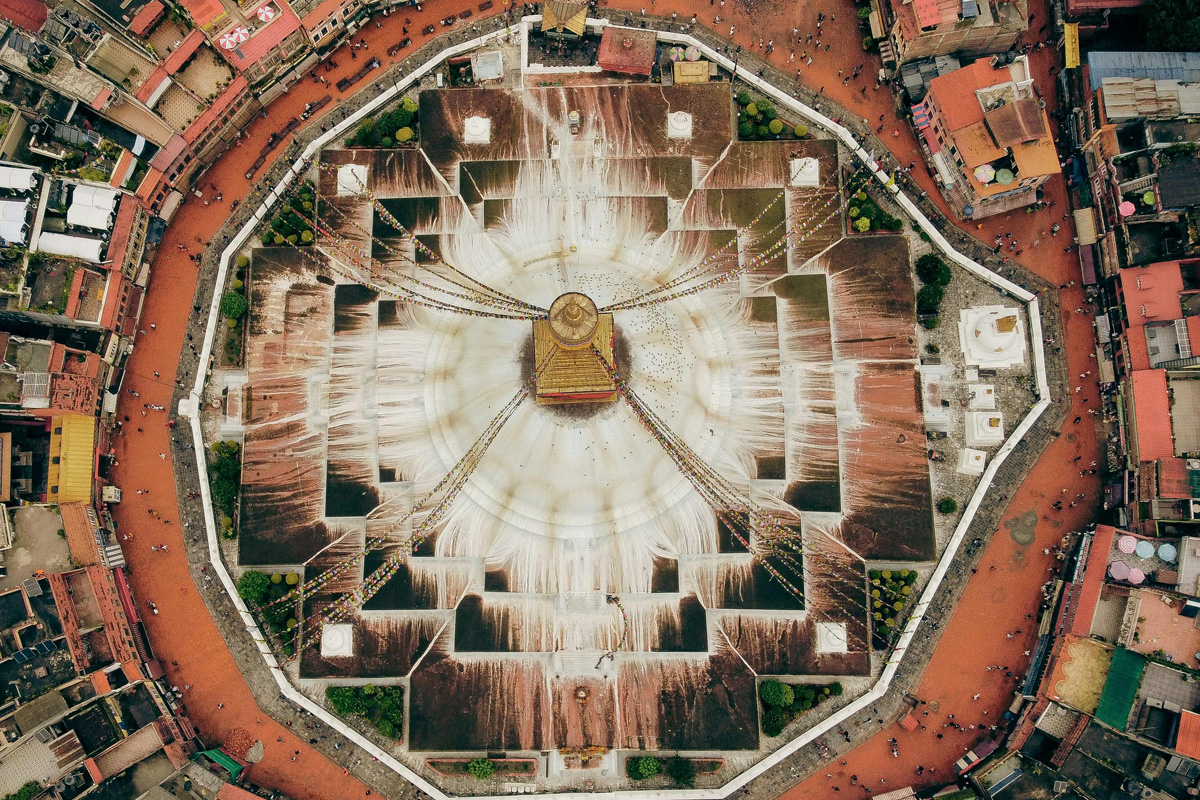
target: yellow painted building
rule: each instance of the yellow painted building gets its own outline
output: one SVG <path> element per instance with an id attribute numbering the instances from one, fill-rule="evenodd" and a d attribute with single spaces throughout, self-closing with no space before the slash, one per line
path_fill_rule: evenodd
<path id="1" fill-rule="evenodd" d="M 78 414 L 69 414 L 52 417 L 47 482 L 47 503 L 63 503 L 77 501 L 91 504 L 94 468 L 96 421 L 94 417 Z"/>

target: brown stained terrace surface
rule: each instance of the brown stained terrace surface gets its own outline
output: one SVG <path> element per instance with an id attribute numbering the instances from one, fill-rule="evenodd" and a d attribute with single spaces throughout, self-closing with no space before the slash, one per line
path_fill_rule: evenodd
<path id="1" fill-rule="evenodd" d="M 177 73 L 173 79 L 185 87 L 202 100 L 220 94 L 222 84 L 227 84 L 233 79 L 233 74 L 228 64 L 210 47 L 202 45 L 181 72 Z"/>
<path id="2" fill-rule="evenodd" d="M 1196 625 L 1196 619 L 1180 615 L 1182 601 L 1176 596 L 1143 588 L 1138 595 L 1139 604 L 1137 610 L 1136 639 L 1128 645 L 1129 649 L 1146 654 L 1157 654 L 1191 669 L 1197 669 L 1197 653 L 1200 653 L 1200 630 Z"/>

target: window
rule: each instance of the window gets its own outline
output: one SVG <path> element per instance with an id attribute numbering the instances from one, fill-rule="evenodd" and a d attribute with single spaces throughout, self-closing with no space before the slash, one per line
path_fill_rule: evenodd
<path id="1" fill-rule="evenodd" d="M 49 493 L 53 495 L 58 493 L 58 487 L 59 486 L 55 485 L 50 487 Z"/>
<path id="2" fill-rule="evenodd" d="M 62 430 L 61 426 L 59 426 L 54 428 L 54 434 L 56 435 L 60 435 L 62 434 Z"/>

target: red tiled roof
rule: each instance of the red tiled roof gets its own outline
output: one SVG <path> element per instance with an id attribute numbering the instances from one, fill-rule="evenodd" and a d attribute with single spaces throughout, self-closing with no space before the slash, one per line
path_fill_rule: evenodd
<path id="1" fill-rule="evenodd" d="M 1130 369 L 1135 371 L 1140 370 L 1146 370 L 1151 368 L 1149 357 L 1148 343 L 1146 338 L 1144 325 L 1131 325 L 1125 334 L 1125 338 L 1128 345 Z"/>
<path id="2" fill-rule="evenodd" d="M 919 26 L 922 28 L 932 27 L 941 23 L 941 15 L 938 8 L 938 4 L 937 0 L 914 0 L 913 5 Z"/>
<path id="3" fill-rule="evenodd" d="M 38 0 L 0 0 L 0 17 L 9 20 L 15 25 L 31 32 L 38 32 L 46 22 L 48 14 L 47 6 Z"/>
<path id="4" fill-rule="evenodd" d="M 226 783 L 221 787 L 216 796 L 216 800 L 259 800 L 258 796 L 251 793 L 233 784 Z"/>
<path id="5" fill-rule="evenodd" d="M 1183 710 L 1181 714 L 1175 748 L 1180 754 L 1193 759 L 1200 759 L 1200 715 L 1191 711 Z"/>
<path id="6" fill-rule="evenodd" d="M 1186 460 L 1181 458 L 1167 458 L 1158 460 L 1158 481 L 1157 492 L 1158 496 L 1170 499 L 1191 499 L 1191 489 Z"/>
<path id="7" fill-rule="evenodd" d="M 186 142 L 190 144 L 201 138 L 204 132 L 212 123 L 220 118 L 230 106 L 236 102 L 243 92 L 247 90 L 248 82 L 244 76 L 238 75 L 212 104 L 184 131 L 183 137 Z"/>
<path id="8" fill-rule="evenodd" d="M 597 64 L 605 70 L 629 74 L 651 75 L 656 54 L 656 35 L 652 32 L 628 31 L 618 31 L 612 28 L 605 28 L 598 51 Z"/>
<path id="9" fill-rule="evenodd" d="M 141 38 L 147 36 L 154 26 L 162 17 L 165 13 L 165 6 L 161 0 L 150 0 L 134 17 L 129 24 L 130 31 Z"/>
<path id="10" fill-rule="evenodd" d="M 1137 462 L 1175 457 L 1171 424 L 1169 394 L 1166 371 L 1161 369 L 1136 371 L 1131 375 L 1137 449 Z"/>
<path id="11" fill-rule="evenodd" d="M 113 96 L 112 92 L 109 88 L 105 87 L 93 98 L 90 105 L 93 110 L 100 110 L 104 108 L 106 102 Z"/>
<path id="12" fill-rule="evenodd" d="M 138 201 L 134 196 L 122 194 L 120 200 L 107 252 L 107 258 L 109 262 L 120 264 L 124 257 L 131 235 L 137 211 Z"/>
<path id="13" fill-rule="evenodd" d="M 188 61 L 207 40 L 199 29 L 193 29 L 183 40 L 175 50 L 171 52 L 163 62 L 163 66 L 168 75 L 175 75 L 183 68 Z"/>
<path id="14" fill-rule="evenodd" d="M 206 26 L 226 13 L 220 0 L 181 0 L 182 4 L 198 26 Z"/>
<path id="15" fill-rule="evenodd" d="M 1085 570 L 1083 584 L 1071 624 L 1070 633 L 1082 637 L 1088 637 L 1106 574 L 1108 558 L 1117 529 L 1107 525 L 1097 525 L 1091 544 Z"/>
<path id="16" fill-rule="evenodd" d="M 120 188 L 124 181 L 126 172 L 135 158 L 129 150 L 123 150 L 114 169 L 109 184 L 115 188 Z"/>
<path id="17" fill-rule="evenodd" d="M 142 182 L 139 186 L 137 192 L 137 196 L 145 201 L 150 202 L 158 190 L 160 184 L 164 175 L 162 171 L 151 166 Z"/>
<path id="18" fill-rule="evenodd" d="M 306 28 L 310 30 L 320 26 L 325 20 L 342 7 L 344 0 L 324 0 L 306 13 L 303 19 Z"/>
<path id="19" fill-rule="evenodd" d="M 266 24 L 251 36 L 249 40 L 232 50 L 222 50 L 227 59 L 238 69 L 244 69 L 252 65 L 284 41 L 287 37 L 300 28 L 300 19 L 286 3 L 278 3 L 279 12 L 272 21 Z"/>
<path id="20" fill-rule="evenodd" d="M 99 551 L 95 536 L 96 531 L 86 505 L 79 501 L 60 504 L 59 508 L 72 561 L 78 566 L 92 566 L 100 563 Z"/>
<path id="21" fill-rule="evenodd" d="M 1183 280 L 1179 261 L 1160 262 L 1143 267 L 1133 267 L 1120 270 L 1118 276 L 1124 300 L 1127 318 L 1131 325 L 1152 321 L 1168 321 L 1181 318 L 1183 314 L 1179 293 L 1183 290 Z"/>
<path id="22" fill-rule="evenodd" d="M 176 134 L 172 136 L 168 143 L 154 155 L 150 162 L 150 166 L 155 170 L 167 171 L 179 156 L 186 149 L 187 141 L 184 136 Z M 204 119 L 208 113 L 207 109 L 198 119 Z M 188 130 L 195 127 L 195 122 Z"/>
<path id="23" fill-rule="evenodd" d="M 1100 12 L 1111 9 L 1136 9 L 1145 4 L 1146 0 L 1067 0 L 1067 15 L 1071 17 L 1081 16 L 1093 12 Z"/>
<path id="24" fill-rule="evenodd" d="M 138 100 L 143 103 L 148 103 L 150 98 L 163 83 L 168 80 L 168 75 L 164 67 L 160 65 L 155 67 L 150 76 L 141 85 L 135 95 Z"/>
<path id="25" fill-rule="evenodd" d="M 949 131 L 955 131 L 984 119 L 984 112 L 975 94 L 976 91 L 1010 79 L 1007 68 L 996 69 L 992 67 L 988 59 L 982 59 L 967 66 L 932 79 L 929 84 L 928 97 L 941 113 Z"/>

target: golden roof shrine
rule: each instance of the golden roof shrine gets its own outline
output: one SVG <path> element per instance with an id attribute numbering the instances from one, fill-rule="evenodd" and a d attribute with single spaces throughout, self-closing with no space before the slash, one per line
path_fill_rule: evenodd
<path id="1" fill-rule="evenodd" d="M 612 313 L 599 313 L 594 302 L 582 293 L 570 292 L 558 297 L 552 304 L 547 318 L 533 321 L 535 365 L 542 369 L 536 380 L 536 402 L 543 405 L 610 402 L 616 399 L 616 386 L 608 371 L 614 363 L 614 334 Z"/>

